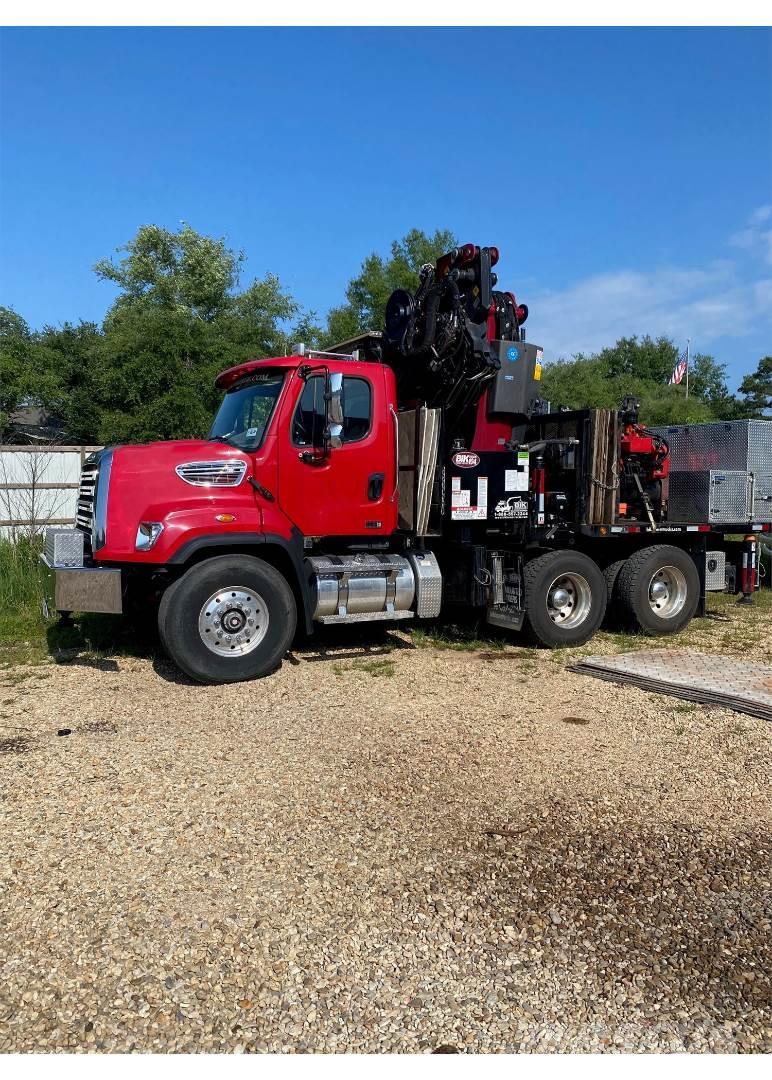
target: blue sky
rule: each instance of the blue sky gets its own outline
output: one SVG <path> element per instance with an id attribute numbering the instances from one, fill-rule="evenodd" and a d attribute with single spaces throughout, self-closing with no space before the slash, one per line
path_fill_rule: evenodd
<path id="1" fill-rule="evenodd" d="M 101 319 L 114 294 L 90 269 L 148 222 L 174 227 L 182 220 L 247 252 L 246 279 L 273 271 L 303 304 L 322 313 L 337 302 L 367 252 L 381 250 L 412 227 L 450 227 L 462 241 L 495 244 L 501 249 L 500 282 L 530 305 L 530 338 L 544 346 L 546 358 L 602 347 L 624 333 L 667 333 L 728 363 L 732 384 L 772 348 L 772 32 L 767 30 L 427 29 L 96 29 L 2 30 L 0 38 L 0 303 L 12 306 L 36 327 L 69 319 Z"/>

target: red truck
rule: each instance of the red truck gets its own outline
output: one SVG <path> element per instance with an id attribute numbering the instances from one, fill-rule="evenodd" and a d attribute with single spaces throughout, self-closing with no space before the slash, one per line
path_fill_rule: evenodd
<path id="1" fill-rule="evenodd" d="M 651 635 L 676 632 L 704 608 L 706 589 L 731 587 L 749 599 L 757 585 L 755 533 L 772 529 L 770 521 L 754 521 L 746 503 L 732 520 L 669 519 L 670 454 L 667 437 L 642 427 L 631 398 L 618 410 L 553 411 L 540 397 L 542 349 L 525 341 L 526 306 L 496 287 L 497 249 L 466 245 L 423 267 L 416 293 L 397 289 L 388 302 L 384 328 L 322 353 L 300 346 L 292 356 L 242 362 L 217 377 L 224 396 L 207 439 L 109 447 L 87 458 L 82 475 L 75 530 L 48 530 L 44 560 L 49 570 L 51 611 L 157 611 L 159 635 L 168 654 L 187 675 L 204 682 L 231 682 L 268 674 L 279 664 L 298 631 L 310 633 L 319 625 L 437 618 L 444 610 L 462 609 L 551 646 L 582 644 L 598 629 L 608 610 Z M 738 532 L 750 537 L 735 545 L 724 536 Z"/>

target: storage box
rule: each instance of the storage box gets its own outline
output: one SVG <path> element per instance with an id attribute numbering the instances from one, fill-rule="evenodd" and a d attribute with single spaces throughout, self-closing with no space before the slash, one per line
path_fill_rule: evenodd
<path id="1" fill-rule="evenodd" d="M 750 519 L 749 502 L 751 487 L 749 474 L 744 471 L 709 470 L 700 472 L 682 471 L 670 472 L 667 521 L 690 524 L 707 523 L 711 524 L 744 523 Z"/>
<path id="2" fill-rule="evenodd" d="M 54 528 L 48 527 L 45 532 L 45 553 L 48 563 L 52 567 L 82 567 L 84 563 L 84 534 L 81 530 L 72 528 Z"/>
<path id="3" fill-rule="evenodd" d="M 724 470 L 753 474 L 752 492 L 747 514 L 732 520 L 772 521 L 772 420 L 744 420 L 658 427 L 651 429 L 668 442 L 670 449 L 671 473 L 705 473 Z M 669 516 L 675 520 L 672 511 Z"/>

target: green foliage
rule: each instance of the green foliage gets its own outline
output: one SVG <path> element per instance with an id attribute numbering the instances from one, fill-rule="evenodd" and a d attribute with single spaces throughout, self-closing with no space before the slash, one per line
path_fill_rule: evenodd
<path id="1" fill-rule="evenodd" d="M 392 291 L 400 287 L 414 291 L 418 284 L 418 274 L 423 263 L 435 263 L 439 256 L 456 246 L 456 240 L 449 230 L 438 230 L 431 236 L 414 228 L 401 239 L 392 243 L 390 257 L 386 259 L 374 252 L 364 260 L 359 274 L 349 282 L 346 292 L 346 303 L 329 313 L 325 343 L 329 345 L 344 340 L 366 330 L 379 330 L 383 324 L 386 303 Z"/>
<path id="2" fill-rule="evenodd" d="M 8 431 L 8 416 L 24 402 L 36 402 L 61 421 L 67 440 L 89 444 L 205 435 L 220 397 L 213 380 L 222 369 L 248 358 L 285 354 L 296 340 L 320 348 L 383 325 L 385 303 L 394 288 L 416 289 L 420 268 L 457 244 L 447 229 L 428 234 L 415 228 L 391 245 L 388 257 L 372 252 L 347 286 L 345 303 L 329 312 L 324 326 L 313 311 L 304 312 L 272 274 L 240 286 L 245 254 L 184 224 L 176 231 L 146 224 L 112 259 L 99 260 L 94 271 L 118 291 L 101 327 L 86 321 L 32 331 L 16 312 L 0 306 L 0 440 Z M 689 398 L 683 386 L 666 385 L 679 351 L 668 337 L 623 338 L 596 354 L 546 365 L 542 391 L 555 407 L 616 407 L 627 393 L 641 398 L 644 421 L 661 423 L 768 415 L 772 407 L 772 357 L 765 357 L 741 385 L 741 398 L 733 397 L 726 387 L 725 366 L 706 354 L 691 357 Z"/>
<path id="3" fill-rule="evenodd" d="M 743 397 L 743 405 L 749 416 L 753 418 L 762 418 L 768 416 L 772 408 L 772 356 L 766 356 L 760 360 L 755 372 L 746 376 L 741 383 L 739 390 Z"/>
<path id="4" fill-rule="evenodd" d="M 140 441 L 201 436 L 206 433 L 221 393 L 214 388 L 214 378 L 222 369 L 248 358 L 284 354 L 288 341 L 281 325 L 298 313 L 298 305 L 283 290 L 277 278 L 271 274 L 237 291 L 242 254 L 229 250 L 223 241 L 201 236 L 186 224 L 176 233 L 153 226 L 142 226 L 117 265 L 106 260 L 96 265 L 98 275 L 117 284 L 121 291 L 106 317 L 99 355 L 99 372 L 93 389 L 101 410 L 97 434 L 100 442 Z"/>
<path id="5" fill-rule="evenodd" d="M 115 306 L 126 306 L 138 301 L 143 301 L 171 311 L 183 312 L 200 319 L 211 320 L 228 308 L 231 293 L 238 281 L 239 269 L 244 260 L 244 253 L 235 253 L 226 247 L 225 242 L 201 235 L 184 223 L 177 233 L 154 225 L 141 226 L 133 240 L 117 251 L 127 253 L 117 264 L 108 259 L 100 260 L 94 268 L 98 276 L 117 285 L 121 292 Z"/>
<path id="6" fill-rule="evenodd" d="M 729 393 L 725 378 L 726 366 L 707 354 L 698 353 L 690 358 L 689 397 L 686 396 L 686 385 L 667 385 L 678 356 L 677 346 L 667 338 L 625 338 L 591 356 L 578 355 L 572 360 L 562 360 L 545 366 L 543 378 L 543 395 L 556 408 L 563 405 L 573 408 L 599 407 L 616 408 L 624 396 L 631 394 L 639 398 L 643 422 L 655 425 L 737 418 L 744 414 L 742 404 Z"/>
<path id="7" fill-rule="evenodd" d="M 35 336 L 21 317 L 11 309 L 0 306 L 0 440 L 7 433 L 10 415 L 27 401 L 46 401 L 55 397 L 58 389 L 58 379 L 55 371 L 37 348 Z"/>

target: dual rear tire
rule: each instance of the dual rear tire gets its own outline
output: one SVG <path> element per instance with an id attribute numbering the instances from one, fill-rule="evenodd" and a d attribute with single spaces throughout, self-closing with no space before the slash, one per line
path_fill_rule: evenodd
<path id="1" fill-rule="evenodd" d="M 694 560 L 688 552 L 670 545 L 653 545 L 635 552 L 629 559 L 612 562 L 603 572 L 585 553 L 569 551 L 553 551 L 531 560 L 525 567 L 525 604 L 529 636 L 546 647 L 577 646 L 589 640 L 603 622 L 652 635 L 673 634 L 684 628 L 696 613 L 700 592 L 699 578 Z"/>

